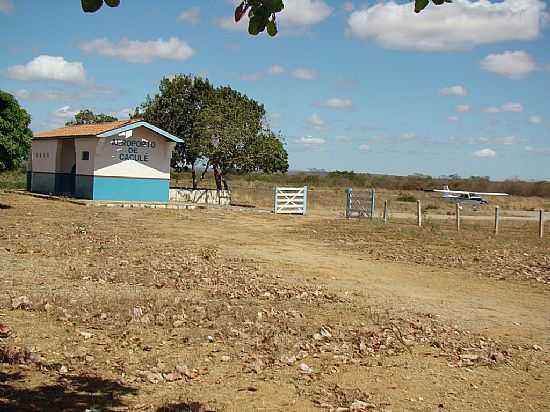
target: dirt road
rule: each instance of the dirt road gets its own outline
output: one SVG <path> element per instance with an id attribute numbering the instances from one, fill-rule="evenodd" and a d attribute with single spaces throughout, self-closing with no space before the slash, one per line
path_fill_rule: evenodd
<path id="1" fill-rule="evenodd" d="M 294 232 L 297 226 L 309 223 L 316 218 L 284 216 L 274 216 L 268 213 L 246 212 L 227 212 L 210 210 L 204 213 L 192 215 L 186 219 L 181 229 L 168 222 L 160 222 L 157 228 L 172 235 L 188 237 L 189 230 L 193 233 L 192 241 L 198 244 L 215 245 L 224 254 L 233 255 L 237 254 L 261 262 L 266 268 L 282 270 L 290 279 L 303 277 L 314 278 L 333 288 L 352 291 L 356 290 L 367 291 L 369 297 L 378 303 L 407 311 L 434 313 L 465 328 L 518 342 L 538 342 L 550 345 L 550 301 L 548 292 L 520 282 L 512 284 L 454 270 L 444 270 L 420 265 L 370 261 L 355 253 L 342 251 L 289 233 Z"/>

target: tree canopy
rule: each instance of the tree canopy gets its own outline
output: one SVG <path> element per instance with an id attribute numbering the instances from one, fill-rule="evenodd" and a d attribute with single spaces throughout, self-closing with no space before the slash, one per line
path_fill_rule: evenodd
<path id="1" fill-rule="evenodd" d="M 284 6 L 284 0 L 243 0 L 236 8 L 234 12 L 235 22 L 239 22 L 245 15 L 249 18 L 248 31 L 251 35 L 257 35 L 262 32 L 266 31 L 271 36 L 275 36 L 278 32 L 276 17 L 277 13 L 283 12 Z M 116 7 L 120 5 L 120 0 L 81 0 L 82 8 L 85 12 L 96 12 L 102 7 L 104 3 L 111 7 Z M 418 13 L 427 7 L 430 1 L 428 0 L 415 0 L 414 12 Z M 439 5 L 452 2 L 452 0 L 431 0 L 432 4 Z"/>
<path id="2" fill-rule="evenodd" d="M 32 136 L 32 132 L 29 127 L 31 118 L 27 111 L 20 107 L 19 103 L 14 96 L 4 91 L 0 90 L 0 171 L 9 170 L 20 167 L 22 163 L 27 157 L 31 146 Z"/>
<path id="3" fill-rule="evenodd" d="M 281 137 L 270 130 L 265 120 L 266 111 L 263 105 L 228 86 L 215 87 L 206 79 L 181 74 L 170 78 L 165 78 L 161 80 L 158 94 L 153 97 L 148 96 L 140 108 L 140 115 L 148 122 L 156 125 L 181 138 L 184 142 L 177 145 L 172 160 L 172 167 L 178 170 L 192 169 L 193 187 L 197 187 L 196 169 L 200 164 L 204 165 L 203 177 L 208 169 L 212 168 L 218 189 L 227 188 L 226 174 L 232 172 L 241 172 L 262 171 L 266 173 L 283 172 L 288 171 L 288 156 Z"/>
<path id="4" fill-rule="evenodd" d="M 109 115 L 101 113 L 96 115 L 92 110 L 88 109 L 84 109 L 77 113 L 75 115 L 73 120 L 66 122 L 66 126 L 82 125 L 89 124 L 94 124 L 105 123 L 119 120 L 116 117 Z"/>

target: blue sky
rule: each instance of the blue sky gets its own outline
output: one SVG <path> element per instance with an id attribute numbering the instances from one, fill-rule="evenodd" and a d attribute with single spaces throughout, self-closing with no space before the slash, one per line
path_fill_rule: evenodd
<path id="1" fill-rule="evenodd" d="M 58 127 L 82 107 L 123 116 L 142 102 L 145 96 L 155 92 L 160 78 L 178 73 L 205 74 L 214 84 L 228 84 L 265 104 L 271 126 L 285 137 L 292 169 L 354 170 L 375 173 L 488 175 L 494 178 L 550 179 L 550 48 L 547 4 L 539 0 L 515 0 L 472 2 L 461 0 L 439 7 L 431 5 L 420 15 L 413 14 L 411 3 L 314 0 L 286 0 L 287 6 L 279 18 L 280 33 L 276 38 L 248 36 L 244 26 L 230 22 L 235 2 L 228 0 L 162 1 L 162 7 L 149 0 L 122 0 L 119 9 L 104 8 L 95 14 L 83 14 L 78 0 L 39 2 L 32 0 L 0 0 L 0 88 L 14 94 L 33 117 L 32 127 L 35 131 Z"/>

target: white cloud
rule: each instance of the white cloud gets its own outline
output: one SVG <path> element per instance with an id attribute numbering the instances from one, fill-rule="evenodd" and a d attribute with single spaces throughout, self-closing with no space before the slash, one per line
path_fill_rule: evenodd
<path id="1" fill-rule="evenodd" d="M 120 120 L 128 119 L 132 110 L 128 108 L 125 108 L 120 110 L 112 112 L 109 114 Z"/>
<path id="2" fill-rule="evenodd" d="M 325 125 L 325 123 L 323 119 L 316 113 L 313 113 L 307 120 L 308 124 L 309 124 L 315 128 L 320 129 Z"/>
<path id="3" fill-rule="evenodd" d="M 348 21 L 348 33 L 356 38 L 373 41 L 384 47 L 430 51 L 469 49 L 479 45 L 506 41 L 533 40 L 541 35 L 543 25 L 548 18 L 545 1 L 540 0 L 506 0 L 495 2 L 484 0 L 478 1 L 456 0 L 451 4 L 445 4 L 442 8 L 430 4 L 421 14 L 413 15 L 414 3 L 399 4 L 393 1 L 381 2 L 352 13 Z"/>
<path id="4" fill-rule="evenodd" d="M 500 108 L 493 106 L 489 106 L 487 107 L 483 107 L 481 108 L 481 112 L 488 113 L 498 113 L 501 111 Z"/>
<path id="5" fill-rule="evenodd" d="M 477 151 L 473 153 L 473 156 L 481 158 L 492 158 L 496 157 L 496 152 L 493 150 L 489 148 L 485 148 Z"/>
<path id="6" fill-rule="evenodd" d="M 264 74 L 261 72 L 255 72 L 251 73 L 246 73 L 241 75 L 240 78 L 241 80 L 246 81 L 257 81 L 263 78 Z"/>
<path id="7" fill-rule="evenodd" d="M 301 137 L 300 139 L 296 140 L 296 142 L 304 145 L 312 146 L 316 146 L 324 144 L 326 142 L 325 139 L 321 138 L 316 138 L 309 136 L 307 137 Z"/>
<path id="8" fill-rule="evenodd" d="M 482 107 L 480 112 L 489 113 L 513 112 L 519 113 L 524 111 L 523 105 L 519 103 L 514 103 L 510 102 L 504 104 L 499 107 L 494 106 Z"/>
<path id="9" fill-rule="evenodd" d="M 536 115 L 531 115 L 533 116 L 529 116 L 528 121 L 529 123 L 538 125 L 544 123 L 544 119 L 542 116 Z"/>
<path id="10" fill-rule="evenodd" d="M 56 117 L 63 119 L 72 119 L 78 112 L 79 111 L 73 109 L 69 106 L 64 106 L 54 111 L 53 115 Z"/>
<path id="11" fill-rule="evenodd" d="M 311 26 L 319 23 L 331 15 L 332 9 L 322 0 L 294 0 L 285 2 L 285 7 L 283 11 L 277 15 L 277 19 L 281 24 L 283 26 L 294 27 L 298 28 Z"/>
<path id="12" fill-rule="evenodd" d="M 440 89 L 440 91 L 439 91 L 441 95 L 452 96 L 465 96 L 467 95 L 467 91 L 464 86 L 460 85 L 454 85 L 456 86 L 452 86 Z"/>
<path id="13" fill-rule="evenodd" d="M 457 105 L 455 108 L 456 111 L 462 113 L 471 111 L 470 110 L 470 106 L 465 104 L 463 105 Z"/>
<path id="14" fill-rule="evenodd" d="M 83 51 L 90 53 L 96 53 L 102 56 L 117 58 L 132 63 L 136 63 L 145 64 L 154 62 L 156 60 L 162 59 L 183 61 L 193 57 L 194 51 L 187 42 L 172 36 L 167 42 L 162 39 L 151 41 L 147 41 L 129 40 L 125 38 L 116 43 L 105 38 L 97 39 L 81 44 L 80 47 Z"/>
<path id="15" fill-rule="evenodd" d="M 523 106 L 519 103 L 504 103 L 500 108 L 501 111 L 504 112 L 517 112 L 515 113 L 523 112 L 524 110 Z"/>
<path id="16" fill-rule="evenodd" d="M 294 0 L 285 2 L 285 6 L 282 12 L 277 13 L 277 21 L 281 28 L 281 34 L 291 34 L 300 33 L 304 30 L 323 21 L 332 14 L 332 10 L 324 0 Z M 233 16 L 227 16 L 216 19 L 216 25 L 223 30 L 235 32 L 247 32 L 249 19 L 244 17 L 240 22 L 236 23 Z M 235 5 L 241 2 L 230 1 Z"/>
<path id="17" fill-rule="evenodd" d="M 192 24 L 196 24 L 199 22 L 200 18 L 200 7 L 196 6 L 194 6 L 182 12 L 178 17 L 178 21 L 180 21 Z"/>
<path id="18" fill-rule="evenodd" d="M 370 146 L 366 144 L 363 144 L 359 146 L 359 150 L 362 151 L 368 151 L 370 150 Z"/>
<path id="19" fill-rule="evenodd" d="M 410 133 L 410 132 L 408 133 L 402 133 L 399 137 L 400 140 L 415 140 L 417 136 L 416 135 L 415 133 Z"/>
<path id="20" fill-rule="evenodd" d="M 514 145 L 519 143 L 521 141 L 515 136 L 507 136 L 503 137 L 499 137 L 495 138 L 492 140 L 494 144 L 505 145 Z"/>
<path id="21" fill-rule="evenodd" d="M 98 86 L 90 82 L 88 82 L 81 88 L 70 90 L 62 90 L 56 89 L 35 91 L 31 91 L 27 89 L 19 89 L 13 92 L 14 96 L 21 100 L 40 101 L 78 101 L 95 98 L 99 98 L 103 99 L 108 98 L 112 98 L 120 94 L 120 90 L 113 89 L 108 87 Z"/>
<path id="22" fill-rule="evenodd" d="M 14 12 L 15 8 L 15 7 L 12 0 L 0 0 L 0 13 L 11 14 Z"/>
<path id="23" fill-rule="evenodd" d="M 268 69 L 268 74 L 273 75 L 279 75 L 285 73 L 285 71 L 286 71 L 284 67 L 280 65 L 271 65 Z"/>
<path id="24" fill-rule="evenodd" d="M 458 116 L 457 116 L 451 115 L 453 116 L 448 116 L 447 120 L 451 122 L 455 122 L 459 120 Z"/>
<path id="25" fill-rule="evenodd" d="M 68 62 L 62 57 L 58 57 L 42 55 L 37 57 L 25 65 L 12 66 L 7 69 L 7 76 L 13 79 L 24 81 L 58 81 L 72 83 L 82 83 L 86 81 L 86 73 L 83 64 L 79 62 Z"/>
<path id="26" fill-rule="evenodd" d="M 304 80 L 314 80 L 318 78 L 319 76 L 318 72 L 316 70 L 305 68 L 297 68 L 291 72 L 291 76 L 297 79 Z"/>
<path id="27" fill-rule="evenodd" d="M 533 59 L 524 51 L 506 51 L 501 54 L 490 54 L 480 61 L 480 65 L 483 70 L 494 73 L 514 79 L 522 79 L 526 77 L 533 71 L 537 70 L 537 65 Z"/>
<path id="28" fill-rule="evenodd" d="M 351 99 L 345 98 L 331 98 L 324 101 L 319 102 L 318 105 L 322 107 L 334 109 L 351 109 L 353 106 L 353 102 Z"/>
<path id="29" fill-rule="evenodd" d="M 550 155 L 550 147 L 548 148 L 540 147 L 536 148 L 531 146 L 526 146 L 525 149 L 528 152 L 541 155 Z"/>

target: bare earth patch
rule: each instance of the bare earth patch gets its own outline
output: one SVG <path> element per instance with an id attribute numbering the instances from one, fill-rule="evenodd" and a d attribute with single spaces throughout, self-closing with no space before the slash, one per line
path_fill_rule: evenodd
<path id="1" fill-rule="evenodd" d="M 0 212 L 0 410 L 27 411 L 237 411 L 248 410 L 281 411 L 339 410 L 380 411 L 550 410 L 548 349 L 536 344 L 470 331 L 413 308 L 406 312 L 371 301 L 368 290 L 336 288 L 321 279 L 290 272 L 278 264 L 260 264 L 242 254 L 226 219 L 265 222 L 268 218 L 225 212 L 134 210 L 85 207 L 18 196 L 2 196 L 2 203 L 12 206 Z M 218 249 L 203 232 L 214 231 L 221 244 L 226 240 L 234 253 Z M 240 225 L 241 237 L 262 241 L 259 234 Z M 310 231 L 317 223 L 306 222 L 303 230 Z M 280 221 L 271 228 L 275 233 L 280 227 Z"/>

